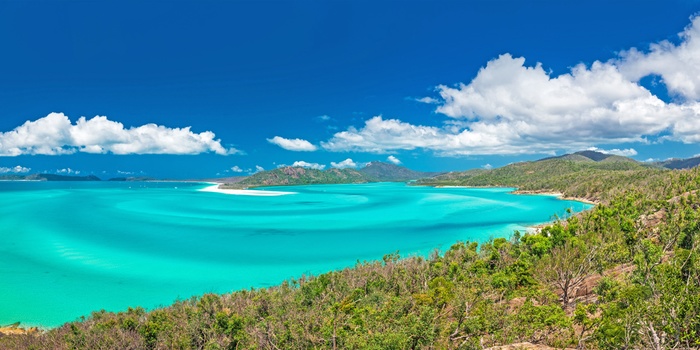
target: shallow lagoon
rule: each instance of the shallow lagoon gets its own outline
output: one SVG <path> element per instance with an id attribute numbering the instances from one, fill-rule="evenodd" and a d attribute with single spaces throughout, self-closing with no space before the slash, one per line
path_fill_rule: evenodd
<path id="1" fill-rule="evenodd" d="M 242 196 L 197 191 L 207 184 L 162 182 L 0 182 L 0 325 L 21 321 L 24 326 L 56 326 L 99 309 L 118 311 L 137 305 L 152 308 L 200 294 L 274 285 L 286 279 L 354 265 L 357 261 L 380 259 L 384 255 L 398 250 L 402 256 L 427 255 L 436 248 L 443 250 L 459 240 L 485 241 L 491 238 L 509 236 L 514 230 L 549 221 L 556 215 L 564 216 L 569 207 L 575 212 L 590 208 L 589 204 L 560 200 L 553 196 L 508 194 L 512 189 L 484 189 L 413 187 L 395 183 L 295 186 L 269 189 L 296 192 L 286 196 Z"/>

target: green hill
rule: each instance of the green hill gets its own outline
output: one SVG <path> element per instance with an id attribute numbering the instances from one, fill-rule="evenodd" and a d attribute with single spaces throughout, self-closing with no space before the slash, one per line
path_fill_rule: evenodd
<path id="1" fill-rule="evenodd" d="M 665 170 L 638 162 L 632 159 L 624 157 L 604 154 L 592 151 L 584 151 L 557 157 L 546 158 L 535 161 L 514 163 L 503 167 L 489 170 L 471 170 L 466 172 L 445 174 L 426 179 L 419 180 L 417 184 L 422 185 L 445 186 L 469 186 L 484 187 L 489 186 L 516 187 L 521 191 L 550 192 L 560 192 L 567 196 L 597 201 L 608 194 L 615 184 L 608 181 L 634 181 L 639 177 L 651 176 Z"/>
<path id="2" fill-rule="evenodd" d="M 365 175 L 371 180 L 383 182 L 397 182 L 415 180 L 436 175 L 437 173 L 418 172 L 401 166 L 377 161 L 370 162 L 367 166 L 366 166 L 358 171 Z"/>
<path id="3" fill-rule="evenodd" d="M 700 156 L 691 158 L 683 159 L 676 159 L 676 158 L 656 163 L 658 165 L 670 169 L 687 169 L 695 167 L 700 165 Z"/>
<path id="4" fill-rule="evenodd" d="M 333 168 L 325 170 L 321 170 L 289 166 L 267 171 L 260 172 L 247 177 L 237 182 L 228 182 L 221 188 L 240 188 L 264 186 L 304 185 L 315 184 L 344 184 L 374 182 L 396 182 L 413 180 L 435 175 L 437 173 L 427 173 L 414 171 L 404 167 L 381 162 L 372 162 L 360 170 L 350 169 L 341 169 Z"/>
<path id="5" fill-rule="evenodd" d="M 226 184 L 224 188 L 233 188 L 263 186 L 298 185 L 319 184 L 365 183 L 369 181 L 365 175 L 353 169 L 338 169 L 334 168 L 323 171 L 321 170 L 287 166 L 282 168 L 256 173 L 235 184 Z"/>

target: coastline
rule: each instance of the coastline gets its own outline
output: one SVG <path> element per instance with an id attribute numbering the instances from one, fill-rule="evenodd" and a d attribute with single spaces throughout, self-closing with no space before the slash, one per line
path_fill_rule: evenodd
<path id="1" fill-rule="evenodd" d="M 0 327 L 0 335 L 19 335 L 34 334 L 39 332 L 39 327 L 30 327 L 28 328 L 20 327 L 19 323 L 16 324 L 5 326 Z"/>
<path id="2" fill-rule="evenodd" d="M 258 196 L 280 196 L 287 195 L 296 194 L 296 192 L 272 191 L 259 190 L 241 189 L 223 189 L 219 188 L 220 184 L 216 183 L 212 183 L 208 182 L 209 186 L 203 188 L 198 190 L 202 192 L 208 192 L 225 194 L 232 195 Z"/>
<path id="3" fill-rule="evenodd" d="M 590 198 L 567 196 L 560 192 L 545 190 L 520 190 L 516 187 L 510 186 L 471 186 L 449 185 L 434 185 L 431 187 L 440 188 L 469 188 L 474 189 L 497 188 L 516 188 L 512 191 L 510 193 L 517 195 L 544 195 L 555 196 L 563 200 L 571 200 L 593 205 L 597 205 L 601 203 L 596 200 Z"/>
<path id="4" fill-rule="evenodd" d="M 563 200 L 571 200 L 586 203 L 586 204 L 597 205 L 601 202 L 588 198 L 576 197 L 568 196 L 564 196 L 564 194 L 560 192 L 551 191 L 529 190 L 516 190 L 510 193 L 521 195 L 546 195 L 555 196 Z"/>

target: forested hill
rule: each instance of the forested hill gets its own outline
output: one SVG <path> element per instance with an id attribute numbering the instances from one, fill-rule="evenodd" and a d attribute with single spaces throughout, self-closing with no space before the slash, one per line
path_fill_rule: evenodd
<path id="1" fill-rule="evenodd" d="M 353 183 L 363 183 L 368 181 L 365 175 L 353 169 L 335 169 L 321 170 L 289 166 L 268 171 L 265 171 L 254 174 L 239 182 L 234 184 L 226 184 L 232 187 L 276 186 L 281 185 L 330 184 Z"/>
<path id="2" fill-rule="evenodd" d="M 420 172 L 404 167 L 393 164 L 376 161 L 368 164 L 363 168 L 359 170 L 362 173 L 370 180 L 384 182 L 382 181 L 391 182 L 417 180 L 417 179 L 430 177 L 440 174 L 438 173 Z"/>
<path id="3" fill-rule="evenodd" d="M 514 163 L 500 168 L 487 170 L 483 169 L 460 172 L 453 172 L 418 181 L 416 184 L 442 186 L 450 185 L 465 186 L 493 186 L 516 187 L 521 191 L 548 192 L 560 192 L 567 196 L 596 201 L 602 200 L 613 195 L 618 182 L 634 183 L 641 179 L 660 175 L 668 170 L 657 166 L 641 163 L 626 157 L 614 156 L 592 151 L 584 151 L 557 157 L 547 158 L 535 161 Z"/>
<path id="4" fill-rule="evenodd" d="M 700 165 L 700 156 L 691 158 L 683 159 L 678 159 L 676 158 L 656 163 L 660 166 L 671 169 L 687 169 L 695 167 Z"/>
<path id="5" fill-rule="evenodd" d="M 228 183 L 222 186 L 224 188 L 238 188 L 262 186 L 296 185 L 319 184 L 344 184 L 374 182 L 399 182 L 418 179 L 424 177 L 435 175 L 437 173 L 426 173 L 414 171 L 407 168 L 391 164 L 380 162 L 372 162 L 360 170 L 350 169 L 340 169 L 334 168 L 323 170 L 289 166 L 267 171 L 263 171 L 250 176 L 236 183 Z"/>

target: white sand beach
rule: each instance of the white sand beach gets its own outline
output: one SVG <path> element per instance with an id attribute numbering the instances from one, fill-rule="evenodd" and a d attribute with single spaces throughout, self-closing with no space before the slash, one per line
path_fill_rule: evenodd
<path id="1" fill-rule="evenodd" d="M 255 190 L 226 189 L 220 189 L 218 184 L 214 184 L 214 185 L 203 188 L 198 191 L 220 193 L 234 195 L 259 196 L 280 196 L 285 195 L 296 194 L 296 192 L 271 191 Z"/>

